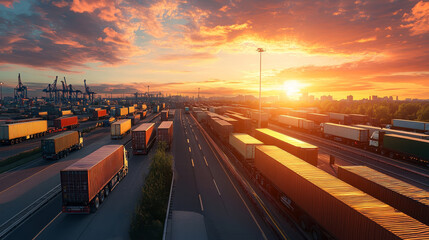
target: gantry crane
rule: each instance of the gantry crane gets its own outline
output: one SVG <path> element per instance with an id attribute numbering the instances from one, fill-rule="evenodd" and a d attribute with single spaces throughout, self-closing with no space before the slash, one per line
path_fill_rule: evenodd
<path id="1" fill-rule="evenodd" d="M 94 99 L 94 96 L 95 92 L 91 91 L 89 87 L 88 87 L 86 83 L 86 79 L 84 79 L 84 83 L 85 91 L 86 95 L 88 95 L 88 100 L 92 103 Z"/>
<path id="2" fill-rule="evenodd" d="M 15 101 L 20 102 L 22 102 L 23 99 L 27 99 L 27 88 L 26 86 L 22 84 L 20 76 L 20 74 L 19 72 L 18 79 L 18 84 L 14 90 L 14 95 Z"/>

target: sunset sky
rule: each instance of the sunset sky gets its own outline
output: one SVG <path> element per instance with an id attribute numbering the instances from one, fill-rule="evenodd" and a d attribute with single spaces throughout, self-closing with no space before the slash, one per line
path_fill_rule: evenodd
<path id="1" fill-rule="evenodd" d="M 158 1 L 96 0 L 50 1 L 46 0 L 18 1 L 0 0 L 0 81 L 5 83 L 3 90 L 4 95 L 12 95 L 19 72 L 24 83 L 28 86 L 30 97 L 40 96 L 44 88 L 58 76 L 81 90 L 84 78 L 95 92 L 102 94 L 144 92 L 149 84 L 151 91 L 175 94 L 196 95 L 197 89 L 205 96 L 249 94 L 257 95 L 259 80 L 259 53 L 255 50 L 260 47 L 266 50 L 262 55 L 263 96 L 291 94 L 291 90 L 285 90 L 286 82 L 298 83 L 300 90 L 316 96 L 331 94 L 337 99 L 353 94 L 356 100 L 371 95 L 408 97 L 429 99 L 429 2 L 395 0 L 377 1 L 314 1 L 200 0 Z"/>

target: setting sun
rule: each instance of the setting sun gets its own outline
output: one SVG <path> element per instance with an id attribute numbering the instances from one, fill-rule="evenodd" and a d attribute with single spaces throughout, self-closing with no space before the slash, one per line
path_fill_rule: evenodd
<path id="1" fill-rule="evenodd" d="M 298 99 L 301 95 L 301 90 L 304 86 L 303 84 L 296 80 L 288 80 L 290 81 L 285 81 L 283 84 L 283 88 L 287 97 L 290 99 Z"/>

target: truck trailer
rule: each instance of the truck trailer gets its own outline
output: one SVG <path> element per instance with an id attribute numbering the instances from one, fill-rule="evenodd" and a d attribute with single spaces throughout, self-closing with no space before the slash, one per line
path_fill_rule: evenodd
<path id="1" fill-rule="evenodd" d="M 54 127 L 57 129 L 71 129 L 75 128 L 79 126 L 78 117 L 76 116 L 66 116 L 64 117 L 59 117 L 61 118 L 54 119 Z"/>
<path id="2" fill-rule="evenodd" d="M 64 169 L 60 173 L 62 197 L 62 212 L 67 213 L 87 213 L 94 212 L 98 209 L 100 205 L 114 188 L 128 173 L 128 164 L 127 153 L 123 145 L 105 145 L 97 150 Z"/>
<path id="3" fill-rule="evenodd" d="M 111 124 L 111 139 L 122 139 L 126 134 L 130 132 L 131 128 L 131 119 L 122 119 L 124 120 L 120 120 Z"/>
<path id="4" fill-rule="evenodd" d="M 159 125 L 158 130 L 158 142 L 164 142 L 167 144 L 167 148 L 170 149 L 173 137 L 173 121 L 164 121 Z"/>
<path id="5" fill-rule="evenodd" d="M 51 159 L 56 160 L 63 157 L 67 155 L 72 151 L 81 149 L 83 146 L 83 139 L 79 131 L 67 131 L 45 139 L 42 139 L 41 143 L 41 147 L 44 159 Z"/>
<path id="6" fill-rule="evenodd" d="M 379 137 L 379 147 L 378 151 L 382 154 L 394 158 L 411 161 L 425 165 L 429 165 L 429 140 L 413 138 L 411 137 L 394 134 L 384 134 L 382 131 Z"/>
<path id="7" fill-rule="evenodd" d="M 162 111 L 161 112 L 161 121 L 168 121 L 169 116 L 169 112 L 168 110 L 164 110 Z"/>
<path id="8" fill-rule="evenodd" d="M 369 240 L 424 239 L 429 239 L 429 232 L 426 225 L 367 194 L 320 169 L 294 156 L 275 146 L 264 145 L 256 147 L 255 158 L 255 166 L 260 184 L 269 191 L 276 201 L 281 203 L 287 211 L 291 212 L 300 223 L 304 230 L 309 231 L 315 239 L 338 239 L 359 240 L 364 239 Z"/>
<path id="9" fill-rule="evenodd" d="M 336 141 L 340 141 L 350 145 L 360 146 L 367 147 L 369 139 L 369 130 L 357 127 L 331 123 L 322 123 L 323 133 L 324 137 L 332 139 Z"/>
<path id="10" fill-rule="evenodd" d="M 47 122 L 46 120 L 39 120 L 37 121 L 21 122 L 17 123 L 0 125 L 0 138 L 1 142 L 5 144 L 9 144 L 13 145 L 13 144 L 21 142 L 24 140 L 37 137 L 44 136 L 48 129 Z"/>
<path id="11" fill-rule="evenodd" d="M 143 123 L 132 131 L 132 142 L 133 154 L 137 155 L 138 154 L 148 154 L 148 153 L 154 142 L 156 137 L 155 130 L 155 124 L 153 123 Z"/>

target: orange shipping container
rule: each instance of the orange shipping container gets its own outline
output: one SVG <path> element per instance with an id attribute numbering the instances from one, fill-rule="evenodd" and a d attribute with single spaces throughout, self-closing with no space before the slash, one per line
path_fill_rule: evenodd
<path id="1" fill-rule="evenodd" d="M 148 150 L 151 145 L 151 141 L 153 140 L 154 132 L 154 128 L 155 124 L 153 123 L 144 123 L 139 126 L 136 129 L 132 130 L 132 141 L 133 153 L 136 154 L 147 154 Z"/>
<path id="2" fill-rule="evenodd" d="M 256 147 L 255 160 L 255 166 L 259 172 L 320 225 L 336 239 L 359 240 L 364 240 L 416 239 L 429 239 L 429 231 L 426 225 L 391 207 L 346 183 L 275 146 L 265 145 Z"/>
<path id="3" fill-rule="evenodd" d="M 260 129 L 255 129 L 255 138 L 256 138 L 268 145 L 274 145 L 298 157 L 315 166 L 317 166 L 318 156 L 318 147 L 286 135 L 266 128 Z"/>
<path id="4" fill-rule="evenodd" d="M 418 220 L 429 226 L 429 192 L 402 181 L 379 172 L 365 166 L 338 166 L 338 178 L 380 200 Z"/>
<path id="5" fill-rule="evenodd" d="M 162 141 L 167 143 L 168 147 L 171 145 L 173 137 L 173 121 L 164 121 L 159 125 L 158 130 L 158 141 Z"/>

